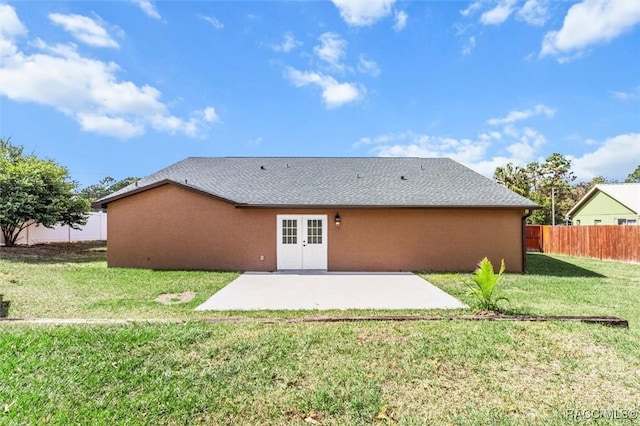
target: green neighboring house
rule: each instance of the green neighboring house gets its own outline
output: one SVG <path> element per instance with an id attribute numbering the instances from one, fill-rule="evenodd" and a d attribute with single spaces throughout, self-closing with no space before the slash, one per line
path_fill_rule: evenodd
<path id="1" fill-rule="evenodd" d="M 594 187 L 568 212 L 567 216 L 571 218 L 574 225 L 638 225 L 640 218 L 640 183 L 626 183 L 622 184 L 599 184 Z"/>

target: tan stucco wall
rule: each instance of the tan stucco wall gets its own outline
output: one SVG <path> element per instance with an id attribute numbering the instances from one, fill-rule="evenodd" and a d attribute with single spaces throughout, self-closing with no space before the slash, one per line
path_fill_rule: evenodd
<path id="1" fill-rule="evenodd" d="M 276 214 L 328 214 L 328 269 L 335 271 L 420 271 L 424 270 L 447 271 L 473 270 L 480 259 L 487 255 L 496 266 L 503 257 L 509 271 L 522 271 L 522 243 L 521 224 L 522 210 L 419 209 L 271 209 L 237 208 L 230 204 L 176 185 L 165 185 L 109 203 L 108 265 L 112 267 L 127 267 L 165 269 L 255 270 L 276 270 Z M 332 219 L 338 210 L 342 219 L 342 227 L 336 228 Z"/>

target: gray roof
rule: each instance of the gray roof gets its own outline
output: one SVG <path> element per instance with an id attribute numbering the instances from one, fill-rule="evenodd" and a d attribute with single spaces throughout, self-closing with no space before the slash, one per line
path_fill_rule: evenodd
<path id="1" fill-rule="evenodd" d="M 167 183 L 172 182 L 228 201 L 239 206 L 298 206 L 302 207 L 321 206 L 384 207 L 446 207 L 537 208 L 536 204 L 462 165 L 448 158 L 323 158 L 298 157 L 294 158 L 278 157 L 226 158 L 190 157 L 161 170 L 94 203 L 104 207 L 110 202 Z"/>

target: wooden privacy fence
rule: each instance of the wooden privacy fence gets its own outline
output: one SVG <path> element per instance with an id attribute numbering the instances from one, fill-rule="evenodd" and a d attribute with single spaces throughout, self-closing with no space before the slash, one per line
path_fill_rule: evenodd
<path id="1" fill-rule="evenodd" d="M 526 251 L 537 251 L 539 252 L 543 250 L 542 239 L 542 225 L 527 225 L 525 229 L 526 247 Z"/>
<path id="2" fill-rule="evenodd" d="M 541 226 L 541 244 L 543 253 L 557 254 L 627 262 L 640 262 L 640 226 L 600 225 L 592 226 Z"/>

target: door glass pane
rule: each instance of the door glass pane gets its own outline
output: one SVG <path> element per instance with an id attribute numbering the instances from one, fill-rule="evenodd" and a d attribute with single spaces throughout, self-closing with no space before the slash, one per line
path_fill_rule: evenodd
<path id="1" fill-rule="evenodd" d="M 297 220 L 293 219 L 282 219 L 282 244 L 297 244 Z"/>
<path id="2" fill-rule="evenodd" d="M 308 219 L 307 222 L 307 244 L 322 244 L 322 220 L 318 219 Z"/>

